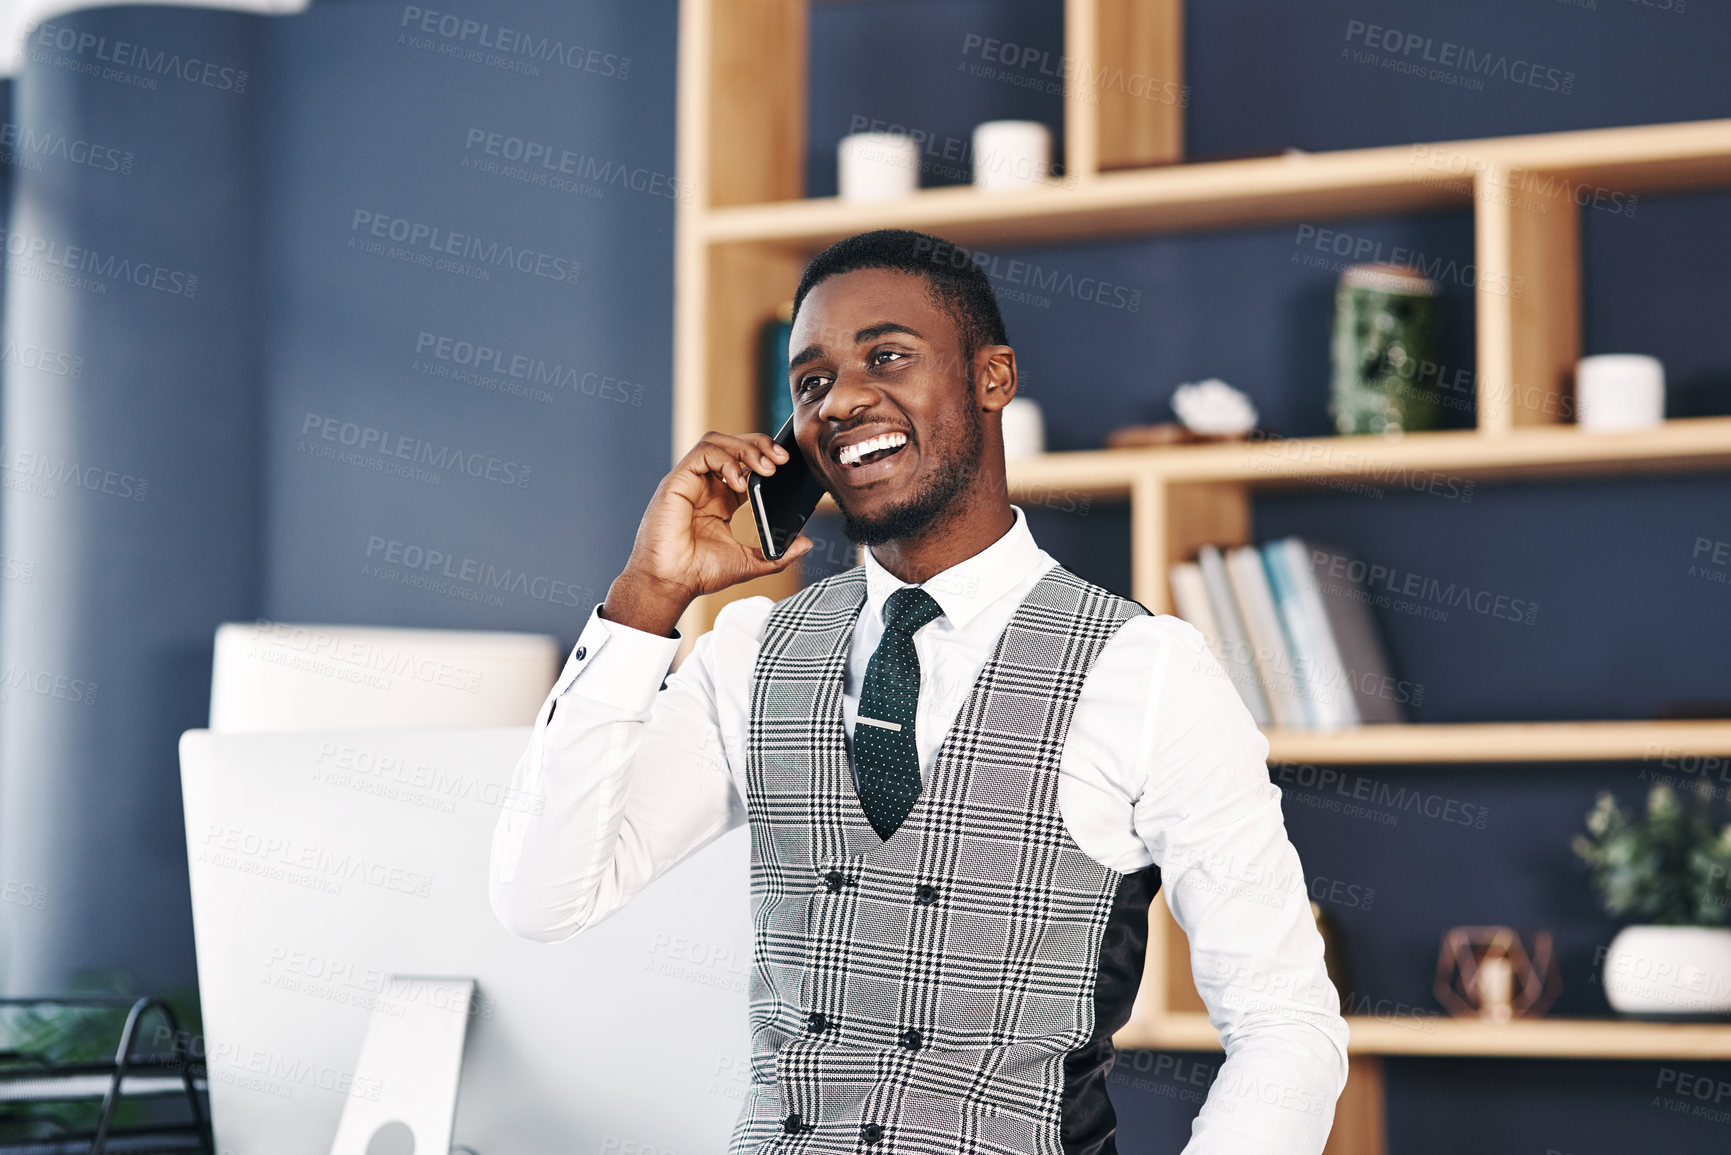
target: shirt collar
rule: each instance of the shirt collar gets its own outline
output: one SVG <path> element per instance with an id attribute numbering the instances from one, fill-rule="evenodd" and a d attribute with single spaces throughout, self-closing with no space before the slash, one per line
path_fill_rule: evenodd
<path id="1" fill-rule="evenodd" d="M 1022 507 L 1012 504 L 1015 520 L 1011 528 L 988 547 L 919 583 L 936 601 L 953 627 L 964 628 L 975 616 L 1037 570 L 1042 572 L 1057 562 L 1036 544 L 1028 527 Z M 868 547 L 864 561 L 868 606 L 881 618 L 884 604 L 892 593 L 913 583 L 904 582 L 884 568 Z"/>

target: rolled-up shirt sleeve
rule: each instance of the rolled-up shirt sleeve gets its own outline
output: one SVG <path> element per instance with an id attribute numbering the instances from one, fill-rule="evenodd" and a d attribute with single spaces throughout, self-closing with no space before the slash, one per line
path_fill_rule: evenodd
<path id="1" fill-rule="evenodd" d="M 732 778 L 718 718 L 713 647 L 722 625 L 698 638 L 687 660 L 674 673 L 668 673 L 681 638 L 660 636 L 606 620 L 595 606 L 568 660 L 538 713 L 527 746 L 513 771 L 511 799 L 494 830 L 489 871 L 489 897 L 496 916 L 512 933 L 545 942 L 558 942 L 607 918 L 662 874 L 746 819 Z"/>
<path id="2" fill-rule="evenodd" d="M 1316 928 L 1300 860 L 1285 830 L 1279 789 L 1268 779 L 1267 742 L 1199 632 L 1175 618 L 1172 622 L 1155 657 L 1139 754 L 1147 769 L 1146 787 L 1134 806 L 1135 825 L 1161 868 L 1165 900 L 1189 941 L 1193 978 L 1227 1054 L 1197 1119 L 1183 1155 L 1315 1155 L 1323 1150 L 1347 1073 L 1348 1029 L 1324 964 L 1323 939 Z"/>

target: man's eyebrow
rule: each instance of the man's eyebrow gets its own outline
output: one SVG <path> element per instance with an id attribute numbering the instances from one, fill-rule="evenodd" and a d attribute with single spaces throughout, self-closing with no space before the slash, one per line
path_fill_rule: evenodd
<path id="1" fill-rule="evenodd" d="M 853 338 L 856 344 L 866 342 L 891 333 L 904 333 L 921 340 L 925 339 L 924 335 L 906 324 L 890 321 L 885 321 L 856 331 Z M 809 362 L 820 358 L 823 354 L 822 346 L 812 343 L 790 359 L 789 366 L 790 372 Z"/>
<path id="2" fill-rule="evenodd" d="M 855 334 L 855 342 L 859 343 L 871 340 L 893 332 L 901 332 L 922 340 L 926 339 L 923 334 L 904 324 L 891 321 L 886 321 L 858 330 Z"/>

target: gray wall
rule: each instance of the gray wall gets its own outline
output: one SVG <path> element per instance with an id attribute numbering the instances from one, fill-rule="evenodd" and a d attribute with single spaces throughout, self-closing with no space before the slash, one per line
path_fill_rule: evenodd
<path id="1" fill-rule="evenodd" d="M 60 990 L 84 969 L 124 969 L 147 987 L 190 986 L 193 968 L 176 739 L 208 716 L 211 633 L 218 621 L 256 613 L 258 472 L 255 439 L 258 394 L 257 105 L 234 79 L 256 69 L 254 19 L 180 10 L 108 9 L 53 22 L 73 33 L 73 50 L 42 49 L 17 83 L 4 345 L 4 580 L 0 604 L 0 878 L 30 889 L 28 902 L 0 902 L 7 988 L 28 992 Z M 100 48 L 76 32 L 220 63 L 211 83 L 126 69 L 123 83 L 90 63 Z"/>

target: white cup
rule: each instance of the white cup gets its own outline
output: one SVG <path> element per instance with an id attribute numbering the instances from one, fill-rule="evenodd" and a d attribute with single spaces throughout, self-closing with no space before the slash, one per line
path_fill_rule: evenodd
<path id="1" fill-rule="evenodd" d="M 1000 412 L 1002 436 L 1006 460 L 1035 456 L 1044 451 L 1044 427 L 1042 410 L 1033 399 L 1019 396 L 1011 399 Z"/>
<path id="2" fill-rule="evenodd" d="M 1576 409 L 1578 426 L 1595 430 L 1626 430 L 1652 427 L 1661 424 L 1664 418 L 1664 371 L 1662 363 L 1652 356 L 1636 354 L 1604 354 L 1579 359 L 1576 371 Z"/>
<path id="3" fill-rule="evenodd" d="M 869 132 L 852 134 L 843 138 L 838 147 L 838 188 L 841 199 L 853 202 L 868 202 L 895 199 L 912 194 L 918 187 L 919 151 L 917 141 L 902 133 Z"/>
<path id="4" fill-rule="evenodd" d="M 1042 186 L 1050 182 L 1052 140 L 1050 131 L 1042 122 L 1023 120 L 1001 120 L 980 123 L 974 130 L 972 138 L 973 184 L 977 190 L 1002 191 Z"/>

